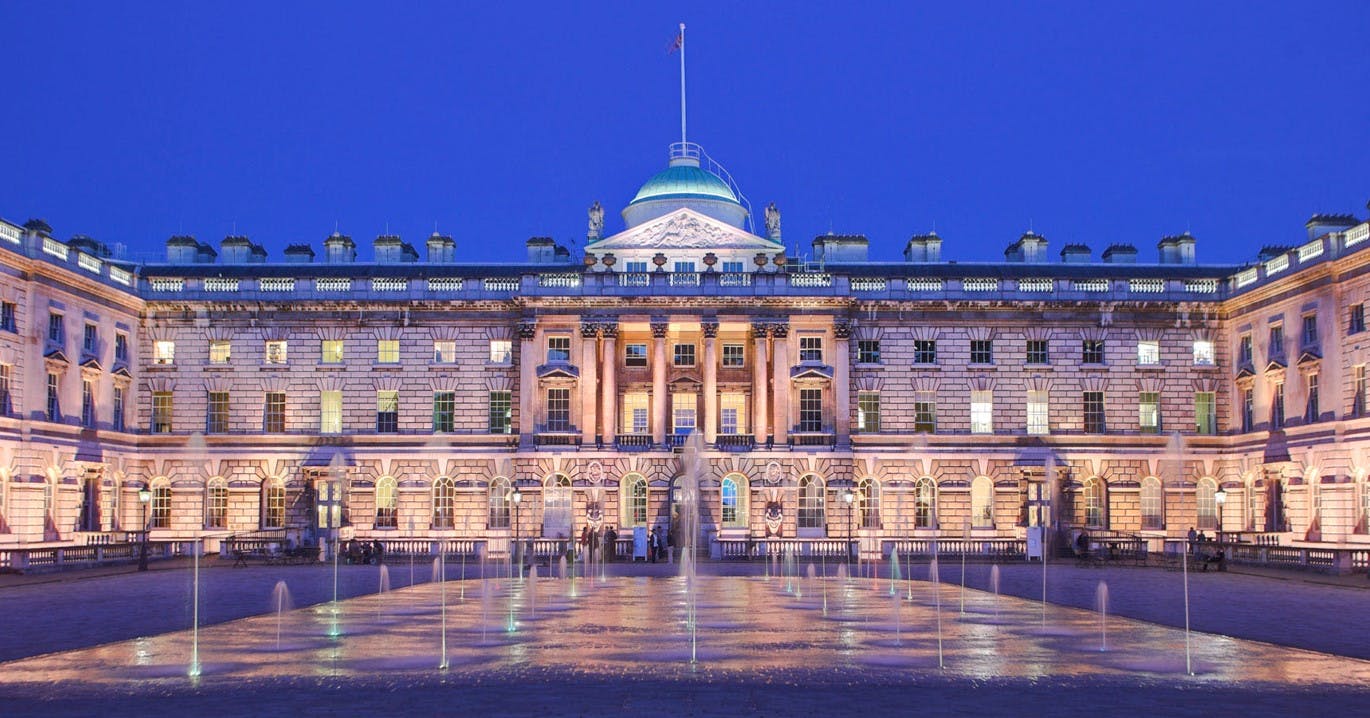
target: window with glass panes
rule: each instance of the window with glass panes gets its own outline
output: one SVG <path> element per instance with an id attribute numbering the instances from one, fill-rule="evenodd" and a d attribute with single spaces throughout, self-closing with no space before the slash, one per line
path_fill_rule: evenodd
<path id="1" fill-rule="evenodd" d="M 81 423 L 83 427 L 90 428 L 95 428 L 94 387 L 93 380 L 83 379 L 82 384 L 82 398 Z"/>
<path id="2" fill-rule="evenodd" d="M 209 344 L 208 360 L 211 365 L 225 365 L 231 362 L 231 343 L 227 340 L 211 340 Z"/>
<path id="3" fill-rule="evenodd" d="M 60 420 L 61 412 L 60 408 L 59 375 L 53 372 L 49 372 L 47 376 L 46 415 L 46 420 L 55 422 Z"/>
<path id="4" fill-rule="evenodd" d="M 1275 430 L 1283 427 L 1285 418 L 1284 395 L 1284 386 L 1283 382 L 1275 382 L 1272 387 L 1271 416 L 1271 429 Z"/>
<path id="5" fill-rule="evenodd" d="M 206 433 L 211 434 L 227 433 L 229 429 L 229 391 L 209 391 L 207 395 L 207 406 Z"/>
<path id="6" fill-rule="evenodd" d="M 745 272 L 745 263 L 741 261 L 723 261 L 721 264 L 721 271 L 724 273 L 737 273 L 739 274 Z"/>
<path id="7" fill-rule="evenodd" d="M 116 333 L 114 351 L 114 358 L 116 362 L 126 362 L 128 359 L 128 338 L 126 334 L 122 333 Z"/>
<path id="8" fill-rule="evenodd" d="M 801 478 L 799 489 L 798 528 L 818 529 L 825 526 L 825 512 L 824 487 L 821 479 L 810 475 Z"/>
<path id="9" fill-rule="evenodd" d="M 152 395 L 151 420 L 151 433 L 170 433 L 172 429 L 173 395 L 171 391 L 154 391 Z"/>
<path id="10" fill-rule="evenodd" d="M 439 364 L 454 364 L 457 360 L 457 342 L 453 340 L 435 340 L 433 343 L 433 362 Z"/>
<path id="11" fill-rule="evenodd" d="M 1268 358 L 1271 360 L 1281 360 L 1285 357 L 1284 337 L 1282 325 L 1277 324 L 1271 326 L 1269 330 L 1269 335 Z"/>
<path id="12" fill-rule="evenodd" d="M 858 393 L 856 431 L 871 433 L 880 432 L 880 394 L 876 392 L 864 391 Z"/>
<path id="13" fill-rule="evenodd" d="M 626 367 L 644 367 L 648 366 L 648 360 L 647 345 L 644 343 L 629 343 L 625 345 L 625 353 L 624 362 Z"/>
<path id="14" fill-rule="evenodd" d="M 1210 530 L 1218 528 L 1217 523 L 1217 513 L 1215 496 L 1216 488 L 1216 482 L 1210 478 L 1201 478 L 1196 487 L 1196 509 L 1198 526 L 1201 530 L 1205 529 Z"/>
<path id="15" fill-rule="evenodd" d="M 1160 350 L 1159 341 L 1151 340 L 1143 340 L 1138 342 L 1137 364 L 1141 366 L 1155 366 L 1160 364 Z"/>
<path id="16" fill-rule="evenodd" d="M 1251 334 L 1245 334 L 1240 337 L 1239 343 L 1238 360 L 1238 364 L 1250 364 L 1254 361 L 1253 356 L 1253 340 Z"/>
<path id="17" fill-rule="evenodd" d="M 8 364 L 0 364 L 0 416 L 9 416 L 12 411 L 12 403 L 11 390 L 12 365 Z"/>
<path id="18" fill-rule="evenodd" d="M 857 345 L 857 363 L 864 364 L 879 364 L 881 361 L 880 342 L 877 340 L 858 340 Z"/>
<path id="19" fill-rule="evenodd" d="M 377 340 L 376 363 L 387 364 L 395 364 L 399 363 L 400 357 L 400 348 L 398 340 L 388 339 Z"/>
<path id="20" fill-rule="evenodd" d="M 158 340 L 153 342 L 153 363 L 156 365 L 168 365 L 173 364 L 175 353 L 175 342 L 167 340 Z"/>
<path id="21" fill-rule="evenodd" d="M 805 388 L 799 390 L 799 432 L 818 432 L 823 430 L 822 413 L 822 390 L 814 388 Z"/>
<path id="22" fill-rule="evenodd" d="M 745 348 L 744 344 L 726 343 L 722 347 L 722 366 L 729 368 L 740 368 L 745 366 Z"/>
<path id="23" fill-rule="evenodd" d="M 728 392 L 720 395 L 719 406 L 719 425 L 718 430 L 720 434 L 729 435 L 737 435 L 747 431 L 746 414 L 746 395 L 742 393 Z"/>
<path id="24" fill-rule="evenodd" d="M 881 498 L 880 485 L 874 479 L 864 478 L 858 484 L 856 497 L 859 501 L 860 517 L 860 524 L 861 528 L 875 529 L 880 528 L 880 502 Z"/>
<path id="25" fill-rule="evenodd" d="M 914 393 L 914 433 L 936 433 L 936 396 L 934 392 L 919 391 Z"/>
<path id="26" fill-rule="evenodd" d="M 970 345 L 970 362 L 974 364 L 993 364 L 993 344 L 992 340 L 971 340 Z"/>
<path id="27" fill-rule="evenodd" d="M 674 271 L 678 273 L 694 273 L 696 270 L 696 266 L 694 262 L 690 261 L 676 261 L 674 264 Z"/>
<path id="28" fill-rule="evenodd" d="M 721 502 L 721 517 L 725 526 L 734 527 L 739 525 L 739 477 L 729 476 L 723 479 L 720 492 Z"/>
<path id="29" fill-rule="evenodd" d="M 49 313 L 48 341 L 55 344 L 64 344 L 65 335 L 64 330 L 64 317 L 61 313 Z"/>
<path id="30" fill-rule="evenodd" d="M 696 348 L 694 344 L 690 343 L 679 343 L 674 345 L 673 350 L 673 364 L 677 367 L 692 367 L 696 365 Z"/>
<path id="31" fill-rule="evenodd" d="M 1163 528 L 1163 513 L 1164 497 L 1160 480 L 1155 477 L 1147 477 L 1142 480 L 1140 498 L 1143 529 L 1156 530 Z"/>
<path id="32" fill-rule="evenodd" d="M 1139 393 L 1139 402 L 1138 406 L 1139 416 L 1139 430 L 1145 433 L 1154 433 L 1160 430 L 1160 392 L 1155 392 L 1144 391 Z"/>
<path id="33" fill-rule="evenodd" d="M 1089 433 L 1103 433 L 1105 428 L 1104 393 L 1096 391 L 1086 391 L 1083 396 L 1084 432 Z"/>
<path id="34" fill-rule="evenodd" d="M 223 479 L 212 479 L 207 490 L 205 522 L 206 528 L 227 528 L 228 506 L 228 489 Z"/>
<path id="35" fill-rule="evenodd" d="M 1302 337 L 1301 346 L 1306 347 L 1313 347 L 1317 345 L 1318 341 L 1317 319 L 1315 314 L 1309 314 L 1302 317 Z"/>
<path id="36" fill-rule="evenodd" d="M 280 528 L 284 526 L 285 520 L 285 487 L 279 480 L 269 480 L 264 490 L 262 519 L 264 528 Z"/>
<path id="37" fill-rule="evenodd" d="M 1307 375 L 1306 386 L 1306 402 L 1304 416 L 1305 423 L 1309 423 L 1318 422 L 1320 415 L 1319 390 L 1319 375 L 1315 373 Z"/>
<path id="38" fill-rule="evenodd" d="M 1353 376 L 1354 386 L 1352 411 L 1353 415 L 1358 417 L 1367 415 L 1367 410 L 1370 406 L 1367 406 L 1367 378 L 1366 365 L 1363 364 L 1353 367 Z"/>
<path id="39" fill-rule="evenodd" d="M 1247 432 L 1254 430 L 1254 390 L 1249 387 L 1242 390 L 1242 431 Z"/>
<path id="40" fill-rule="evenodd" d="M 488 393 L 489 415 L 489 433 L 496 434 L 508 434 L 512 432 L 512 392 L 508 390 L 493 390 Z"/>
<path id="41" fill-rule="evenodd" d="M 10 302 L 0 302 L 0 330 L 11 332 L 16 332 L 16 313 L 17 307 L 16 303 Z"/>
<path id="42" fill-rule="evenodd" d="M 1215 362 L 1215 351 L 1213 342 L 1209 340 L 1195 340 L 1192 347 L 1193 359 L 1193 363 L 1197 366 L 1213 366 Z"/>
<path id="43" fill-rule="evenodd" d="M 808 362 L 821 363 L 823 358 L 822 355 L 822 338 L 815 336 L 801 336 L 800 340 L 799 358 L 801 362 Z"/>
<path id="44" fill-rule="evenodd" d="M 1082 347 L 1081 362 L 1087 364 L 1103 364 L 1105 356 L 1103 340 L 1082 340 Z"/>
<path id="45" fill-rule="evenodd" d="M 82 349 L 85 354 L 92 354 L 96 353 L 98 346 L 98 330 L 96 325 L 88 323 L 84 325 L 83 334 L 83 342 Z"/>
<path id="46" fill-rule="evenodd" d="M 673 393 L 672 398 L 672 417 L 673 433 L 680 435 L 688 434 L 696 428 L 696 396 L 692 393 Z"/>
<path id="47" fill-rule="evenodd" d="M 493 364 L 509 364 L 512 360 L 512 340 L 495 339 L 489 341 L 489 357 L 488 361 Z"/>
<path id="48" fill-rule="evenodd" d="M 341 340 L 321 340 L 321 354 L 320 363 L 325 364 L 343 364 L 345 356 L 344 342 Z M 283 363 L 285 359 L 284 352 L 284 347 L 281 347 L 280 354 L 280 362 L 274 362 L 269 359 L 267 363 Z"/>
<path id="49" fill-rule="evenodd" d="M 1214 392 L 1196 392 L 1194 401 L 1195 407 L 1196 433 L 1206 435 L 1217 434 L 1217 413 L 1216 396 Z"/>
<path id="50" fill-rule="evenodd" d="M 171 527 L 171 488 L 166 485 L 158 485 L 153 487 L 151 494 L 150 511 L 150 527 L 156 529 L 166 529 Z"/>
<path id="51" fill-rule="evenodd" d="M 376 390 L 376 433 L 398 433 L 399 390 Z"/>
<path id="52" fill-rule="evenodd" d="M 647 521 L 647 484 L 645 478 L 637 477 L 630 480 L 629 489 L 628 516 L 629 526 L 644 526 Z"/>
<path id="53" fill-rule="evenodd" d="M 376 511 L 375 528 L 397 528 L 397 502 L 396 498 L 397 482 L 393 477 L 385 476 L 377 480 L 375 487 L 375 503 Z"/>
<path id="54" fill-rule="evenodd" d="M 1365 329 L 1365 320 L 1364 303 L 1360 303 L 1351 305 L 1350 309 L 1348 325 L 1348 334 L 1362 333 Z"/>
<path id="55" fill-rule="evenodd" d="M 116 431 L 123 431 L 125 423 L 125 414 L 124 410 L 125 402 L 125 397 L 124 388 L 120 386 L 115 386 L 112 390 L 112 406 L 111 427 Z"/>
<path id="56" fill-rule="evenodd" d="M 548 388 L 547 393 L 547 431 L 567 431 L 571 428 L 570 397 L 570 390 L 566 388 Z"/>
<path id="57" fill-rule="evenodd" d="M 447 433 L 454 431 L 455 407 L 455 391 L 435 391 L 433 397 L 433 433 Z"/>
<path id="58" fill-rule="evenodd" d="M 916 364 L 936 364 L 936 340 L 914 340 L 914 355 L 913 362 Z"/>
<path id="59" fill-rule="evenodd" d="M 1027 433 L 1031 435 L 1044 435 L 1049 434 L 1049 415 L 1048 392 L 1044 390 L 1030 390 L 1028 394 L 1026 416 L 1027 421 L 1026 426 Z"/>
<path id="60" fill-rule="evenodd" d="M 264 433 L 284 433 L 285 428 L 286 392 L 273 391 L 265 393 L 264 406 Z"/>
<path id="61" fill-rule="evenodd" d="M 648 271 L 647 266 L 648 263 L 644 260 L 639 261 L 629 261 L 625 262 L 625 267 L 624 271 L 628 273 L 644 273 Z"/>
<path id="62" fill-rule="evenodd" d="M 650 432 L 649 419 L 649 399 L 648 394 L 641 392 L 631 392 L 623 395 L 623 408 L 622 412 L 623 434 L 645 434 Z"/>
<path id="63" fill-rule="evenodd" d="M 319 399 L 320 415 L 319 433 L 324 434 L 337 434 L 342 432 L 342 392 L 338 390 L 326 390 L 320 392 Z"/>
<path id="64" fill-rule="evenodd" d="M 1049 360 L 1048 341 L 1043 339 L 1028 339 L 1026 345 L 1026 364 L 1048 364 Z"/>
<path id="65" fill-rule="evenodd" d="M 993 434 L 993 419 L 992 415 L 993 399 L 993 393 L 989 390 L 972 390 L 971 395 L 970 406 L 971 434 Z"/>
<path id="66" fill-rule="evenodd" d="M 547 362 L 551 363 L 556 362 L 570 362 L 570 348 L 571 340 L 569 336 L 551 336 L 547 338 Z"/>
<path id="67" fill-rule="evenodd" d="M 503 477 L 497 477 L 490 485 L 488 497 L 488 511 L 487 528 L 494 529 L 509 529 L 511 524 L 511 502 L 509 496 L 512 490 L 509 480 Z"/>
<path id="68" fill-rule="evenodd" d="M 286 341 L 282 340 L 266 341 L 264 351 L 264 363 L 272 365 L 277 365 L 286 364 L 288 359 L 288 345 Z"/>

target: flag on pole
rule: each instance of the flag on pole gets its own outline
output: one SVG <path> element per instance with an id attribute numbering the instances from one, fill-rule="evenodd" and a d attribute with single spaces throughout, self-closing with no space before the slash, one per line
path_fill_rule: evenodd
<path id="1" fill-rule="evenodd" d="M 682 48 L 683 44 L 683 32 L 678 32 L 667 46 L 667 54 L 672 54 Z"/>

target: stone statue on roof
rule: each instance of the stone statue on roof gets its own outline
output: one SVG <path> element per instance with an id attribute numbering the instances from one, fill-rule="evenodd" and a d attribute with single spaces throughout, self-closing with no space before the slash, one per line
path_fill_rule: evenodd
<path id="1" fill-rule="evenodd" d="M 772 201 L 764 210 L 764 220 L 767 238 L 779 242 L 781 237 L 780 211 Z"/>
<path id="2" fill-rule="evenodd" d="M 588 211 L 588 226 L 587 239 L 594 240 L 601 238 L 604 224 L 604 210 L 599 202 L 595 201 L 590 207 Z"/>

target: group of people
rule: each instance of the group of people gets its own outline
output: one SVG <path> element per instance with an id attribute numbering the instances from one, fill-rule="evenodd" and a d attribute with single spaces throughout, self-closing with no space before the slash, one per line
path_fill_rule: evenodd
<path id="1" fill-rule="evenodd" d="M 1219 546 L 1211 549 L 1206 546 L 1212 540 L 1202 531 L 1196 531 L 1195 527 L 1190 527 L 1187 536 L 1190 551 L 1194 558 L 1200 562 L 1201 570 L 1206 572 L 1210 564 L 1214 564 L 1220 571 L 1225 570 L 1225 552 Z"/>
<path id="2" fill-rule="evenodd" d="M 582 561 L 593 561 L 597 558 L 610 562 L 617 560 L 617 542 L 620 536 L 613 525 L 604 525 L 598 531 L 587 525 L 583 527 L 578 541 L 579 547 L 577 558 Z M 647 559 L 652 563 L 669 556 L 671 540 L 668 532 L 661 526 L 657 526 L 647 535 Z"/>
<path id="3" fill-rule="evenodd" d="M 379 540 L 369 541 L 353 539 L 346 543 L 344 554 L 348 563 L 353 564 L 370 564 L 374 563 L 378 565 L 383 562 L 384 547 Z"/>

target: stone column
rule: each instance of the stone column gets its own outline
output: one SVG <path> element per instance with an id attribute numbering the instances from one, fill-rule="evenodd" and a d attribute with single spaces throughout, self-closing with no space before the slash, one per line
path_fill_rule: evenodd
<path id="1" fill-rule="evenodd" d="M 768 391 L 769 373 L 767 350 L 768 325 L 762 322 L 754 322 L 752 328 L 754 353 L 753 360 L 752 415 L 754 438 L 757 445 L 764 445 L 770 436 Z"/>
<path id="2" fill-rule="evenodd" d="M 771 325 L 771 333 L 773 340 L 773 390 L 772 435 L 776 445 L 785 445 L 788 441 L 788 431 L 790 427 L 790 400 L 791 390 L 789 373 L 790 369 L 788 332 L 788 322 L 781 321 Z"/>
<path id="3" fill-rule="evenodd" d="M 535 412 L 537 388 L 536 368 L 539 361 L 535 345 L 536 329 L 536 320 L 527 319 L 519 321 L 518 332 L 520 341 L 519 362 L 520 374 L 519 397 L 519 406 L 520 410 L 519 423 L 520 447 L 532 447 L 535 424 Z"/>
<path id="4" fill-rule="evenodd" d="M 603 440 L 611 446 L 619 429 L 617 418 L 618 401 L 616 383 L 617 352 L 616 347 L 617 323 L 600 323 L 603 338 L 602 357 L 603 365 L 600 373 L 601 395 L 601 410 L 600 415 Z"/>
<path id="5" fill-rule="evenodd" d="M 652 364 L 653 370 L 653 394 L 651 401 L 653 420 L 652 425 L 653 443 L 657 446 L 665 446 L 666 439 L 670 400 L 667 390 L 666 375 L 667 377 L 666 334 L 670 325 L 665 318 L 653 318 L 650 324 L 653 340 Z"/>
<path id="6" fill-rule="evenodd" d="M 713 317 L 707 317 L 700 323 L 704 339 L 702 386 L 703 398 L 702 412 L 700 420 L 705 443 L 712 445 L 717 441 L 718 407 L 717 376 L 718 365 L 717 342 L 718 320 Z"/>
<path id="7" fill-rule="evenodd" d="M 592 322 L 581 321 L 581 353 L 579 386 L 581 395 L 581 411 L 582 445 L 596 444 L 603 436 L 597 432 L 598 396 L 597 368 L 598 360 L 598 325 Z"/>
<path id="8" fill-rule="evenodd" d="M 833 385 L 835 412 L 835 426 L 836 442 L 839 447 L 847 447 L 850 443 L 850 420 L 851 416 L 850 405 L 851 394 L 850 377 L 850 345 L 851 325 L 845 318 L 840 318 L 834 322 L 834 345 L 832 362 L 833 370 Z"/>

